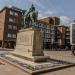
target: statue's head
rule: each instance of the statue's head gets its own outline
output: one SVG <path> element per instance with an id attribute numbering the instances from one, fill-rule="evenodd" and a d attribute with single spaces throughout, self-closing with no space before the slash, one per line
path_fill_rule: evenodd
<path id="1" fill-rule="evenodd" d="M 35 11 L 35 8 L 33 4 L 32 4 L 30 9 L 32 10 L 30 11 Z"/>

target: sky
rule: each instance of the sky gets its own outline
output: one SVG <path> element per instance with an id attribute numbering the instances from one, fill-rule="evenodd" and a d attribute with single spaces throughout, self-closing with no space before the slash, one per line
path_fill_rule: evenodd
<path id="1" fill-rule="evenodd" d="M 61 21 L 61 24 L 65 24 L 66 25 L 70 23 L 74 18 L 75 20 L 75 9 L 74 11 L 75 4 L 75 0 L 0 0 L 0 9 L 1 9 L 5 6 L 15 6 L 19 8 L 28 10 L 32 4 L 34 4 L 36 9 L 39 13 L 38 17 L 39 15 L 39 19 L 49 16 L 55 16 L 60 17 Z"/>

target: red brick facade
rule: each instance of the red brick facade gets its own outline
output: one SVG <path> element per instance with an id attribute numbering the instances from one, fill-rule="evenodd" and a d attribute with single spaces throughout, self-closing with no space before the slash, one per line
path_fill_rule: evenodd
<path id="1" fill-rule="evenodd" d="M 22 19 L 22 15 L 21 11 L 18 10 L 14 8 L 4 7 L 6 8 L 3 8 L 0 12 L 0 46 L 3 47 L 8 47 L 10 44 L 10 47 L 14 47 L 13 44 L 15 45 L 16 41 L 17 34 L 18 30 L 22 28 L 22 24 L 21 23 Z"/>
<path id="2" fill-rule="evenodd" d="M 40 20 L 43 21 L 44 21 L 48 23 L 49 24 L 56 25 L 60 25 L 60 18 L 56 17 L 48 17 Z"/>

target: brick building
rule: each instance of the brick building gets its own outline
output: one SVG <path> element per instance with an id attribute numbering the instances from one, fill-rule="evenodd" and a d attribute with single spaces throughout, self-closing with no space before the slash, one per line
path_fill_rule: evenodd
<path id="1" fill-rule="evenodd" d="M 5 48 L 9 47 L 10 48 L 14 48 L 14 47 L 16 43 L 16 39 L 18 30 L 21 29 L 22 25 L 21 23 L 22 19 L 22 10 L 15 7 L 5 7 L 1 10 L 0 11 L 0 47 L 5 47 Z"/>
<path id="2" fill-rule="evenodd" d="M 40 20 L 43 21 L 47 23 L 50 27 L 49 31 L 50 30 L 49 36 L 50 34 L 50 42 L 48 44 L 48 41 L 46 45 L 48 46 L 49 44 L 49 47 L 47 48 L 52 49 L 54 47 L 55 48 L 57 44 L 57 38 L 56 33 L 57 31 L 56 26 L 59 26 L 60 24 L 60 18 L 56 17 L 46 17 L 48 18 L 44 18 Z"/>
<path id="3" fill-rule="evenodd" d="M 67 27 L 66 25 L 66 30 L 65 34 L 66 32 L 65 37 L 65 46 L 69 48 L 70 49 L 71 49 L 70 38 L 70 27 Z"/>
<path id="4" fill-rule="evenodd" d="M 64 48 L 65 44 L 65 39 L 66 31 L 66 27 L 64 26 L 58 26 L 57 29 L 57 35 L 58 47 L 60 48 Z"/>
<path id="5" fill-rule="evenodd" d="M 70 28 L 68 26 L 58 25 L 60 26 L 56 26 L 56 36 L 55 36 L 57 44 L 57 48 L 62 48 L 60 49 L 69 48 L 70 50 Z"/>
<path id="6" fill-rule="evenodd" d="M 44 18 L 40 20 L 43 21 L 49 24 L 54 25 L 60 25 L 60 18 L 56 17 L 46 17 L 48 18 Z"/>
<path id="7" fill-rule="evenodd" d="M 40 29 L 42 34 L 43 44 L 43 49 L 50 49 L 51 38 L 49 37 L 51 37 L 50 34 L 50 26 L 47 22 L 39 20 L 38 23 L 38 29 Z"/>

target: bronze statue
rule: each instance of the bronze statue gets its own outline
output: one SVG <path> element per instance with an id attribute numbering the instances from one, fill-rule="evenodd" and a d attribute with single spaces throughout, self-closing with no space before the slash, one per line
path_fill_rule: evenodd
<path id="1" fill-rule="evenodd" d="M 39 12 L 35 11 L 35 8 L 33 4 L 32 4 L 31 8 L 30 8 L 28 12 L 27 10 L 27 12 L 23 14 L 23 17 L 24 27 L 25 29 L 27 25 L 27 27 L 33 26 L 38 23 L 37 22 L 38 13 Z"/>

